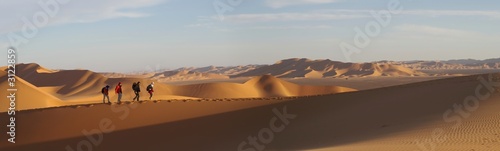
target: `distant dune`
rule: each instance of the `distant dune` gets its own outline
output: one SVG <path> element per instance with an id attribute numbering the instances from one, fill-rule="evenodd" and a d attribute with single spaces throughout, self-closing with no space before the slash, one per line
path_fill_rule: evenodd
<path id="1" fill-rule="evenodd" d="M 497 94 L 499 87 L 488 88 L 480 81 L 480 77 L 488 81 L 488 75 L 476 75 L 436 80 L 370 90 L 319 96 L 281 99 L 276 100 L 261 98 L 243 100 L 239 99 L 187 101 L 189 100 L 134 103 L 127 105 L 104 105 L 78 106 L 18 112 L 18 132 L 19 143 L 11 144 L 4 141 L 0 142 L 0 150 L 16 151 L 21 150 L 63 150 L 68 147 L 75 149 L 79 142 L 89 142 L 89 138 L 99 138 L 99 134 L 94 133 L 89 137 L 82 135 L 82 130 L 95 132 L 103 118 L 110 120 L 115 128 L 113 132 L 102 134 L 102 142 L 91 148 L 98 150 L 211 150 L 221 151 L 256 148 L 248 143 L 254 136 L 264 150 L 286 151 L 291 150 L 366 151 L 397 151 L 406 150 L 417 151 L 430 150 L 430 146 L 437 150 L 497 150 L 500 146 L 500 98 Z M 262 87 L 272 94 L 300 93 L 280 86 L 287 85 L 270 76 L 262 76 L 251 80 L 242 85 Z M 463 101 L 472 96 L 476 96 L 480 86 L 481 99 L 475 104 Z M 490 84 L 498 86 L 500 74 L 494 74 Z M 113 112 L 126 107 L 128 112 Z M 454 109 L 457 105 L 462 106 L 460 110 Z M 0 118 L 4 119 L 5 114 L 0 114 Z M 7 135 L 2 135 L 2 140 Z"/>
<path id="2" fill-rule="evenodd" d="M 180 68 L 173 70 L 163 70 L 151 72 L 129 73 L 130 74 L 116 73 L 102 73 L 105 77 L 114 78 L 147 78 L 155 80 L 162 82 L 179 81 L 197 80 L 212 79 L 228 79 L 230 76 L 246 72 L 260 67 L 263 65 L 247 65 L 243 66 L 210 66 L 197 68 L 195 67 L 186 67 Z"/>
<path id="3" fill-rule="evenodd" d="M 396 65 L 376 63 L 346 63 L 328 60 L 317 60 L 301 59 L 295 58 L 280 61 L 274 64 L 261 67 L 247 72 L 232 76 L 233 77 L 240 77 L 261 75 L 268 74 L 278 77 L 283 78 L 293 78 L 297 77 L 314 78 L 337 77 L 362 76 L 424 76 L 425 74 L 408 68 Z"/>
<path id="4" fill-rule="evenodd" d="M 162 82 L 160 81 L 171 81 L 188 80 L 192 80 L 211 79 L 227 79 L 230 77 L 229 76 L 218 74 L 205 72 L 201 72 L 186 70 L 177 70 L 173 71 L 166 71 L 158 73 L 156 73 L 149 78 L 152 79 Z"/>
<path id="5" fill-rule="evenodd" d="M 496 59 L 478 60 L 468 59 L 441 61 L 380 61 L 364 63 L 353 63 L 334 61 L 326 59 L 324 60 L 312 60 L 304 58 L 292 58 L 279 61 L 274 64 L 268 65 L 221 66 L 193 67 L 185 67 L 172 70 L 165 70 L 150 72 L 128 73 L 130 74 L 116 73 L 103 73 L 104 76 L 110 78 L 145 78 L 162 82 L 189 81 L 196 80 L 219 79 L 225 79 L 243 77 L 251 77 L 263 75 L 272 75 L 279 78 L 333 78 L 379 76 L 425 76 L 472 75 L 470 73 L 478 72 L 479 73 L 490 73 L 493 71 L 477 71 L 484 70 L 500 69 L 500 59 Z M 476 70 L 474 71 L 462 71 L 457 74 L 457 70 Z"/>
<path id="6" fill-rule="evenodd" d="M 455 70 L 460 69 L 458 70 L 469 69 L 500 69 L 500 57 L 495 59 L 480 60 L 468 59 L 451 60 L 443 61 L 381 61 L 376 63 L 384 63 L 396 65 L 400 65 L 406 67 L 417 70 Z"/>

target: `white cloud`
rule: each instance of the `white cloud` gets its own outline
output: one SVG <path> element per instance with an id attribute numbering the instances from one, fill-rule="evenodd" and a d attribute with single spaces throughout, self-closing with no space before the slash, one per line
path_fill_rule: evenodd
<path id="1" fill-rule="evenodd" d="M 487 17 L 498 18 L 500 19 L 500 11 L 487 11 L 467 10 L 405 10 L 407 11 L 403 11 L 402 14 L 414 15 L 418 15 L 437 16 L 483 16 Z"/>
<path id="2" fill-rule="evenodd" d="M 275 14 L 269 13 L 271 14 L 243 14 L 229 15 L 225 17 L 225 21 L 232 22 L 240 23 L 249 22 L 258 22 L 281 21 L 303 21 L 324 20 L 332 20 L 349 19 L 369 17 L 368 15 L 351 15 L 339 14 L 317 13 L 273 13 Z M 217 19 L 217 17 L 213 15 L 213 19 Z"/>
<path id="3" fill-rule="evenodd" d="M 468 31 L 453 29 L 436 27 L 424 25 L 415 25 L 407 24 L 405 25 L 397 26 L 396 29 L 399 32 L 408 36 L 408 37 L 415 36 L 423 36 L 444 37 L 463 37 L 467 38 L 476 37 L 482 37 L 486 36 L 479 33 Z"/>
<path id="4" fill-rule="evenodd" d="M 372 17 L 370 12 L 379 10 L 361 10 L 339 9 L 333 10 L 318 10 L 310 12 L 304 13 L 277 13 L 255 14 L 240 14 L 228 15 L 225 17 L 225 21 L 240 23 L 251 22 L 259 22 L 282 21 L 302 21 L 325 20 L 331 20 L 350 19 L 365 18 Z M 402 15 L 420 15 L 433 17 L 444 16 L 480 16 L 498 19 L 500 19 L 500 11 L 477 11 L 455 10 L 406 10 L 399 13 Z M 217 16 L 212 16 L 212 19 L 218 19 Z"/>
<path id="5" fill-rule="evenodd" d="M 337 2 L 339 0 L 266 0 L 266 4 L 271 7 L 275 8 L 279 8 L 288 6 L 293 5 L 311 4 L 324 4 Z"/>
<path id="6" fill-rule="evenodd" d="M 494 11 L 472 10 L 404 10 L 398 14 L 403 15 L 414 15 L 429 16 L 433 17 L 444 16 L 481 16 L 500 19 L 500 11 Z M 344 9 L 330 9 L 328 10 L 318 10 L 314 12 L 321 13 L 332 13 L 353 14 L 371 14 L 369 13 L 373 11 L 376 12 L 381 10 L 366 10 Z"/>
<path id="7" fill-rule="evenodd" d="M 214 24 L 213 22 L 206 22 L 204 23 L 196 23 L 187 25 L 186 27 L 201 28 L 209 28 L 215 25 Z"/>
<path id="8" fill-rule="evenodd" d="M 334 26 L 328 25 L 294 25 L 290 26 L 260 26 L 254 27 L 251 29 L 330 29 L 334 28 Z"/>
<path id="9" fill-rule="evenodd" d="M 53 25 L 73 23 L 85 23 L 117 18 L 131 18 L 144 17 L 150 15 L 134 10 L 135 9 L 142 8 L 159 4 L 166 0 L 87 0 L 83 1 L 79 0 L 68 0 L 68 3 L 64 4 L 59 4 L 59 10 L 55 17 L 49 19 L 47 26 Z M 15 1 L 3 2 L 0 8 L 0 18 L 2 18 L 2 22 L 0 24 L 0 34 L 15 31 L 21 30 L 23 24 L 22 19 L 24 17 L 30 21 L 33 21 L 33 15 L 39 12 L 44 12 L 42 8 L 37 2 L 42 2 L 53 1 L 55 0 L 42 0 L 38 1 Z M 55 7 L 51 6 L 49 8 L 53 9 Z"/>
<path id="10" fill-rule="evenodd" d="M 379 53 L 373 53 L 369 54 L 369 50 L 364 56 L 368 57 L 368 56 L 376 54 L 383 58 L 383 54 L 397 54 L 406 57 L 409 59 L 416 59 L 411 57 L 426 54 L 428 58 L 434 58 L 466 55 L 480 55 L 480 52 L 487 53 L 494 56 L 495 50 L 498 46 L 500 37 L 498 35 L 467 30 L 452 28 L 413 24 L 404 24 L 406 25 L 395 26 L 393 30 L 387 34 L 383 34 L 372 43 L 369 49 L 375 51 L 379 51 Z M 420 60 L 424 58 L 416 58 Z"/>

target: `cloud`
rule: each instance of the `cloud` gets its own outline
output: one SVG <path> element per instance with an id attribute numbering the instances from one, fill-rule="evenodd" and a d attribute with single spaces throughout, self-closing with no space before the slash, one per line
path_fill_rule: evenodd
<path id="1" fill-rule="evenodd" d="M 404 10 L 398 14 L 403 15 L 417 15 L 434 17 L 445 16 L 480 16 L 493 18 L 500 19 L 500 11 L 494 11 L 472 10 Z M 352 14 L 369 14 L 373 11 L 374 12 L 380 11 L 378 10 L 365 10 L 345 9 L 331 9 L 327 10 L 318 10 L 314 12 L 321 13 L 333 13 Z"/>
<path id="2" fill-rule="evenodd" d="M 498 45 L 498 39 L 500 39 L 498 35 L 454 28 L 449 28 L 444 26 L 440 27 L 434 26 L 415 24 L 405 24 L 403 25 L 395 26 L 393 30 L 375 39 L 369 49 L 377 51 L 383 51 L 392 54 L 396 54 L 411 56 L 413 55 L 428 54 L 428 57 L 462 55 L 466 52 L 478 52 L 476 53 L 468 53 L 468 55 L 477 55 L 481 52 L 495 53 L 495 50 Z M 408 53 L 415 53 L 411 55 L 408 55 Z"/>
<path id="3" fill-rule="evenodd" d="M 330 29 L 334 28 L 334 26 L 328 25 L 293 25 L 291 26 L 262 26 L 252 27 L 252 29 L 284 29 Z"/>
<path id="4" fill-rule="evenodd" d="M 284 13 L 246 14 L 240 14 L 228 15 L 225 17 L 225 21 L 233 22 L 237 23 L 260 22 L 283 21 L 311 21 L 351 19 L 366 18 L 372 17 L 371 12 L 376 10 L 361 10 L 339 9 L 335 9 L 333 10 L 317 10 L 305 13 Z M 480 16 L 498 19 L 500 19 L 500 11 L 478 11 L 456 10 L 405 10 L 400 13 L 400 15 L 417 15 L 434 17 L 443 16 Z M 217 16 L 212 16 L 212 19 L 218 19 Z"/>
<path id="5" fill-rule="evenodd" d="M 480 11 L 474 10 L 476 11 L 466 10 L 405 10 L 407 11 L 403 11 L 402 14 L 415 15 L 437 16 L 482 16 L 496 18 L 500 19 L 500 11 Z"/>
<path id="6" fill-rule="evenodd" d="M 294 5 L 311 4 L 324 4 L 337 2 L 339 0 L 267 0 L 265 1 L 267 5 L 273 8 L 279 8 Z"/>
<path id="7" fill-rule="evenodd" d="M 474 45 L 478 43 L 497 43 L 500 37 L 496 35 L 483 33 L 472 31 L 456 29 L 449 28 L 437 27 L 425 25 L 420 25 L 406 24 L 404 25 L 396 26 L 394 31 L 388 34 L 388 39 L 397 40 L 401 40 L 412 41 L 416 43 L 438 43 L 442 45 L 446 44 L 449 45 L 468 44 Z"/>
<path id="8" fill-rule="evenodd" d="M 330 20 L 353 19 L 357 18 L 361 18 L 370 17 L 367 15 L 351 15 L 339 14 L 317 13 L 270 13 L 266 14 L 241 14 L 229 15 L 225 17 L 225 21 L 232 22 L 240 23 L 251 22 L 260 22 L 281 21 L 299 21 Z M 217 19 L 217 16 L 213 16 L 212 19 Z"/>
<path id="9" fill-rule="evenodd" d="M 118 18 L 130 18 L 145 17 L 151 14 L 149 14 L 137 11 L 137 9 L 160 4 L 166 0 L 87 0 L 83 1 L 77 0 L 67 0 L 67 3 L 59 3 L 59 10 L 54 17 L 49 17 L 49 22 L 47 26 L 64 24 L 75 23 L 84 23 L 95 22 L 103 20 Z M 39 3 L 40 2 L 53 2 L 57 0 L 42 0 L 38 1 L 11 1 L 3 3 L 0 7 L 0 18 L 2 18 L 2 22 L 0 24 L 0 34 L 9 32 L 13 32 L 21 30 L 23 23 L 22 18 L 25 18 L 29 21 L 33 21 L 34 14 L 39 13 L 46 13 Z M 55 7 L 51 6 L 48 8 L 52 9 Z"/>
<path id="10" fill-rule="evenodd" d="M 186 25 L 185 27 L 201 28 L 209 28 L 215 25 L 214 24 L 213 22 L 206 22 L 204 23 L 197 23 Z"/>
<path id="11" fill-rule="evenodd" d="M 408 36 L 412 36 L 421 35 L 437 37 L 468 37 L 466 38 L 475 37 L 485 37 L 479 33 L 468 31 L 453 29 L 436 27 L 424 25 L 415 25 L 407 24 L 405 25 L 401 25 L 396 27 L 395 29 L 399 32 L 404 33 Z"/>

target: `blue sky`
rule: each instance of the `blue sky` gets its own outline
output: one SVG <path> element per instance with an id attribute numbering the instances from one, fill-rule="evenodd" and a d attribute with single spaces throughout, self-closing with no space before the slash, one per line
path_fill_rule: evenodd
<path id="1" fill-rule="evenodd" d="M 97 71 L 109 71 L 122 72 L 152 70 L 159 68 L 171 69 L 188 66 L 270 64 L 282 59 L 293 58 L 327 59 L 343 61 L 364 62 L 383 60 L 438 60 L 471 58 L 475 59 L 500 58 L 500 2 L 483 0 L 474 1 L 468 0 L 337 0 L 242 0 L 240 4 L 232 4 L 225 0 L 56 0 L 42 0 L 10 1 L 2 0 L 0 7 L 0 47 L 17 46 L 19 62 L 35 62 L 50 68 L 63 69 L 71 69 L 82 68 Z M 356 33 L 354 29 L 358 28 L 364 31 L 366 24 L 379 23 L 369 12 L 388 11 L 388 4 L 399 3 L 402 11 L 391 14 L 390 22 L 375 35 L 369 37 L 370 43 L 362 47 L 355 44 Z M 36 33 L 27 36 L 22 32 L 27 22 L 34 24 L 33 16 L 38 16 L 39 27 Z M 347 55 L 342 51 L 341 42 L 361 48 L 357 52 Z M 56 4 L 59 9 L 53 13 L 44 10 L 43 3 Z M 221 16 L 217 12 L 214 3 L 227 9 Z M 11 42 L 13 35 L 22 36 L 22 43 Z M 6 63 L 6 58 L 2 57 L 1 61 Z M 53 4 L 49 9 L 54 10 Z"/>

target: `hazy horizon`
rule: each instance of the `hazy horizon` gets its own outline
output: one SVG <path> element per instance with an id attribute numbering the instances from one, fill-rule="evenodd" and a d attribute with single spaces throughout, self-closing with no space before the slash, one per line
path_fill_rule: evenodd
<path id="1" fill-rule="evenodd" d="M 133 69 L 126 71 L 106 71 L 94 70 L 91 68 L 57 68 L 34 62 L 19 62 L 19 64 L 29 64 L 34 63 L 46 68 L 50 69 L 59 70 L 68 70 L 81 69 L 88 70 L 101 73 L 126 73 L 147 72 L 151 72 L 169 70 L 174 70 L 182 68 L 200 68 L 213 66 L 218 67 L 229 67 L 236 66 L 257 65 L 270 65 L 275 63 L 278 61 L 290 59 L 297 59 L 295 58 L 285 58 L 287 59 L 283 59 L 277 60 L 271 63 L 259 63 L 261 64 L 253 63 L 249 64 L 227 65 L 214 65 L 207 63 L 206 65 L 198 66 L 187 66 L 169 67 L 160 64 L 154 65 L 148 65 L 143 68 L 133 70 Z M 477 59 L 476 59 L 469 58 L 465 59 L 460 59 L 438 60 L 379 60 L 363 62 L 351 62 L 354 63 L 366 63 L 382 61 L 392 61 L 401 62 L 422 61 L 441 61 L 462 60 L 475 60 L 482 61 L 492 59 L 500 59 L 500 58 Z M 300 59 L 321 60 L 327 60 L 325 59 L 320 59 L 302 58 L 298 58 Z M 341 62 L 346 62 L 348 61 L 339 61 Z M 334 61 L 338 61 L 340 60 L 331 60 Z"/>
<path id="2" fill-rule="evenodd" d="M 29 63 L 33 62 L 49 68 L 58 69 L 72 69 L 81 68 L 101 72 L 130 72 L 160 68 L 173 69 L 181 67 L 228 66 L 255 64 L 271 64 L 283 59 L 292 58 L 327 59 L 345 62 L 368 62 L 384 60 L 404 61 L 417 60 L 487 59 L 500 57 L 500 30 L 497 26 L 500 22 L 500 2 L 455 0 L 434 1 L 428 0 L 415 1 L 407 0 L 341 0 L 312 1 L 308 0 L 269 0 L 243 1 L 239 4 L 229 4 L 225 1 L 213 0 L 204 1 L 156 0 L 98 0 L 82 1 L 70 0 L 66 3 L 57 5 L 58 10 L 52 14 L 47 12 L 43 4 L 56 1 L 42 1 L 42 6 L 36 1 L 11 1 L 3 3 L 0 7 L 1 16 L 4 21 L 0 25 L 0 49 L 12 46 L 12 35 L 24 35 L 26 22 L 33 24 L 42 24 L 37 31 L 17 46 L 19 62 Z M 379 33 L 369 37 L 370 43 L 347 57 L 342 50 L 342 43 L 355 45 L 355 38 L 359 38 L 356 28 L 366 31 L 365 26 L 381 22 L 372 14 L 390 10 L 388 5 L 398 1 L 400 11 L 382 19 L 389 20 L 386 26 L 382 25 Z M 223 6 L 228 10 L 221 14 L 213 5 Z M 39 23 L 43 21 L 43 12 L 47 17 L 46 24 Z M 6 57 L 1 57 L 0 62 L 6 62 Z M 37 21 L 32 18 L 38 15 Z"/>

